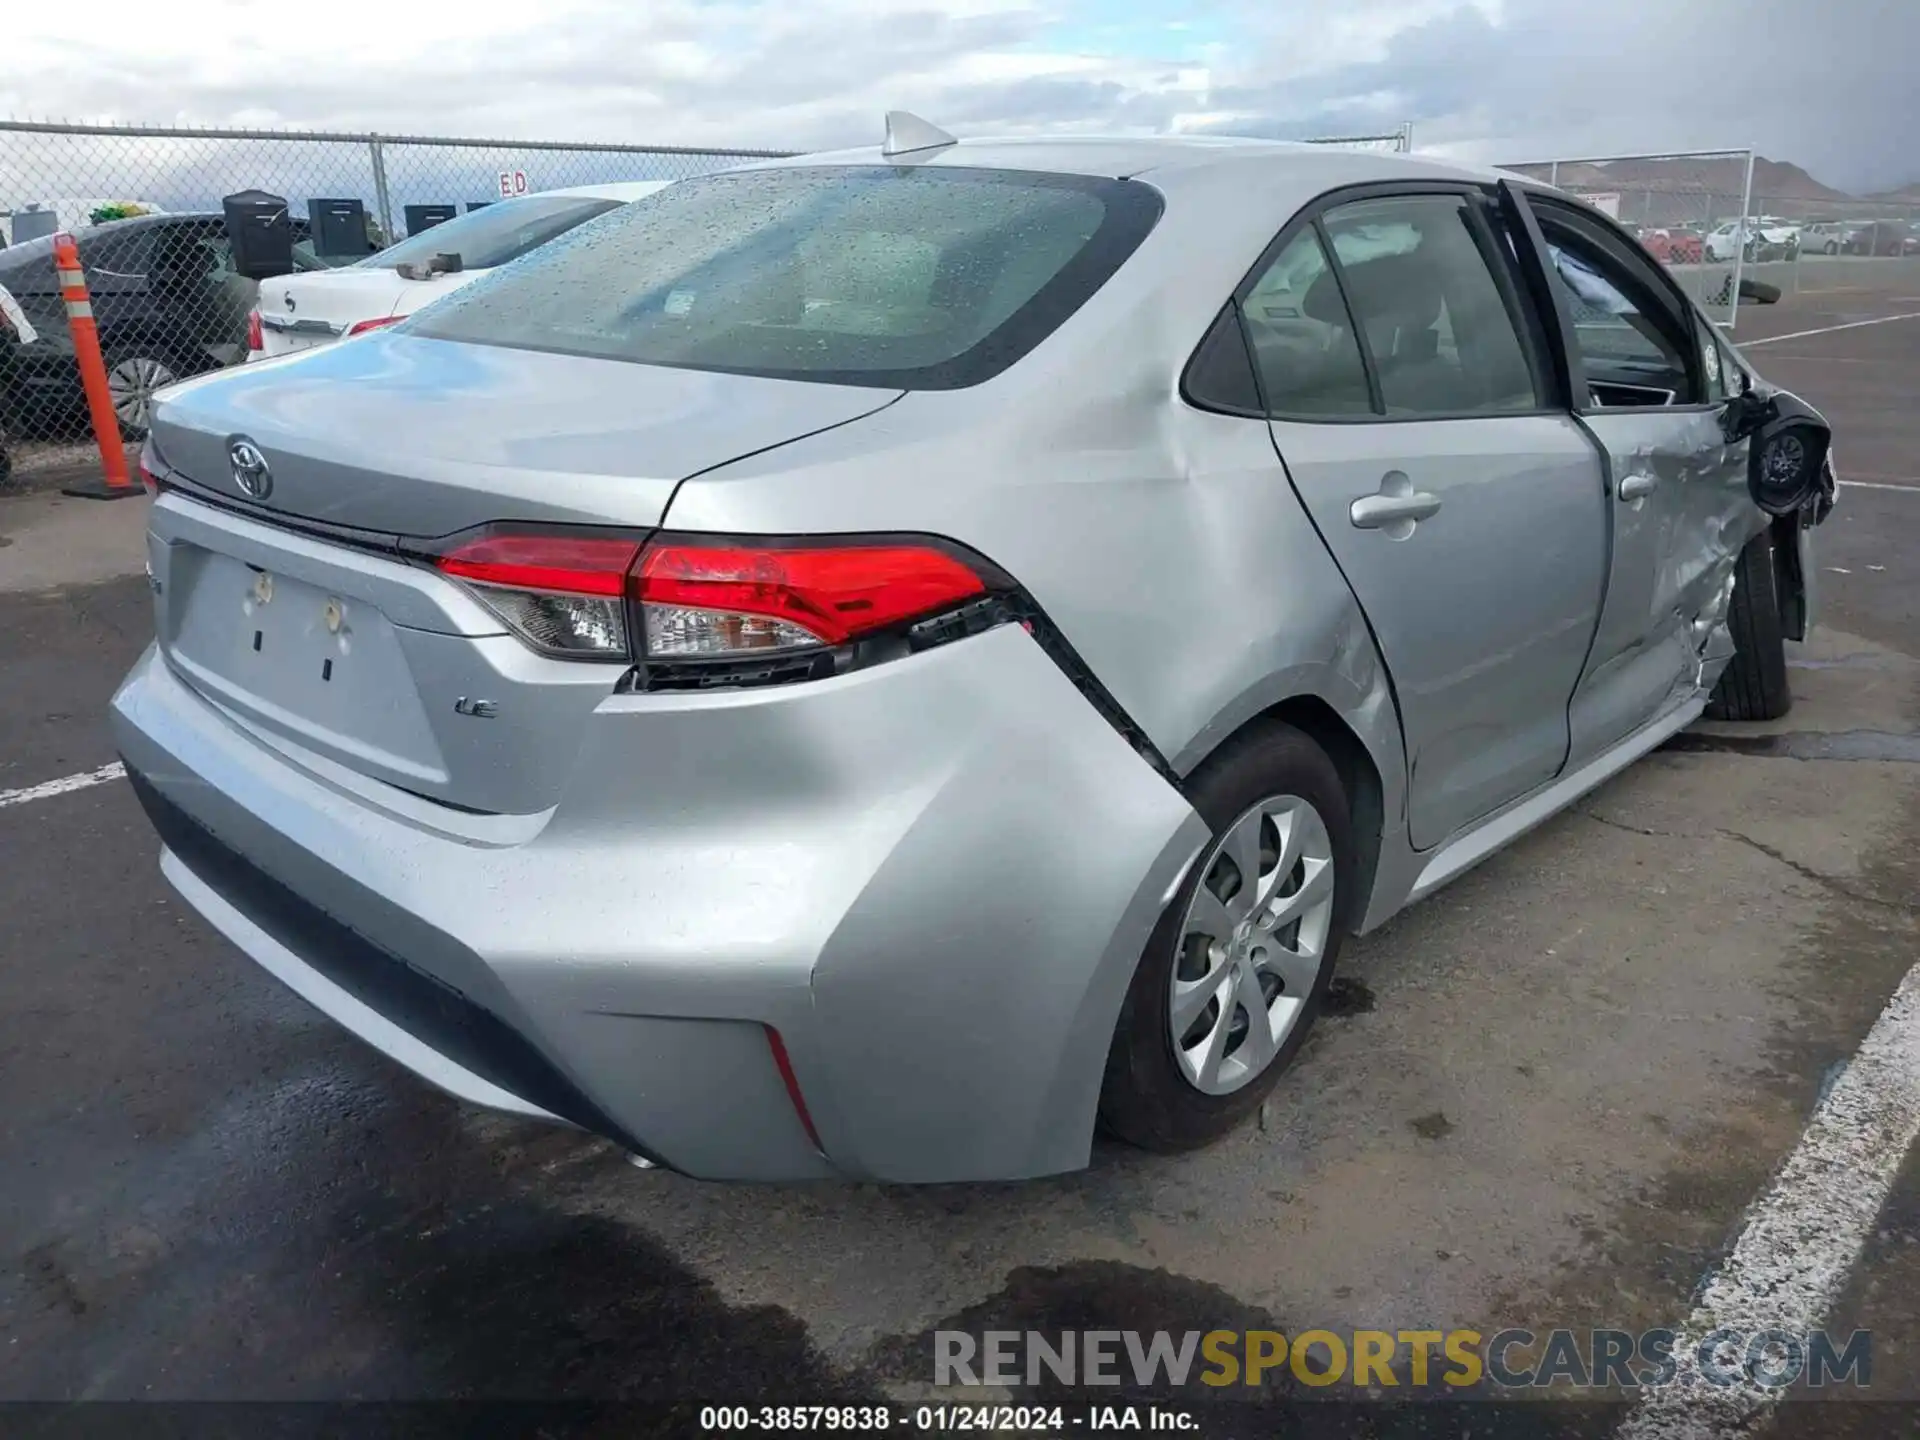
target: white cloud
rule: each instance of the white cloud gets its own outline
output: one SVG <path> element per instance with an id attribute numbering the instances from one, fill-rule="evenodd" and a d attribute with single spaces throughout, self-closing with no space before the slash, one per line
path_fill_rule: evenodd
<path id="1" fill-rule="evenodd" d="M 962 131 L 1240 129 L 1293 136 L 1415 123 L 1418 139 L 1484 157 L 1749 144 L 1839 182 L 1915 178 L 1908 141 L 1920 117 L 1905 58 L 1920 52 L 1920 5 L 1868 0 L 1607 0 L 1320 0 L 1283 6 L 1250 0 L 813 0 L 803 6 L 740 0 L 546 0 L 537 7 L 476 0 L 455 12 L 377 0 L 335 0 L 292 21 L 286 7 L 243 0 L 96 0 L 79 27 L 41 5 L 9 18 L 0 114 L 812 149 L 873 139 L 883 109 L 902 105 Z M 1103 49 L 1123 29 L 1129 54 Z"/>

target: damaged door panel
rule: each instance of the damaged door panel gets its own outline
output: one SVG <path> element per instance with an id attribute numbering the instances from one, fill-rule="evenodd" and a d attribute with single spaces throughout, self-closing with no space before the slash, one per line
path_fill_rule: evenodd
<path id="1" fill-rule="evenodd" d="M 1602 455 L 1612 539 L 1605 601 L 1570 708 L 1571 765 L 1597 755 L 1656 715 L 1711 687 L 1735 648 L 1726 622 L 1739 552 L 1764 522 L 1749 500 L 1747 440 L 1732 438 L 1723 423 L 1729 386 L 1716 336 L 1698 331 L 1696 313 L 1655 264 L 1585 211 L 1544 196 L 1527 195 L 1547 262 L 1546 284 L 1567 355 L 1570 396 L 1576 414 Z"/>

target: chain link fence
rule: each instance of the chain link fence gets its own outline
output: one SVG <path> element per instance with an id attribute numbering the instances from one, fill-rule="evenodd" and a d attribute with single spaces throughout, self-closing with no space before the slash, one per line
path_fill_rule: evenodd
<path id="1" fill-rule="evenodd" d="M 1757 159 L 1749 150 L 1567 159 L 1503 166 L 1580 196 L 1623 222 L 1723 326 L 1735 329 L 1741 305 L 1740 283 L 1747 280 L 1778 290 L 1783 297 L 1819 291 L 1911 293 L 1920 282 L 1920 199 L 1911 196 L 1853 197 L 1828 188 L 1795 168 Z"/>
<path id="2" fill-rule="evenodd" d="M 1740 279 L 1758 278 L 1757 263 L 1786 259 L 1784 236 L 1778 253 L 1741 225 L 1741 217 L 1752 214 L 1753 153 L 1748 149 L 1651 155 L 1566 159 L 1506 165 L 1502 168 L 1555 186 L 1583 199 L 1620 221 L 1656 259 L 1670 268 L 1677 282 L 1719 323 L 1730 329 L 1737 325 Z"/>
<path id="3" fill-rule="evenodd" d="M 222 200 L 248 190 L 283 198 L 292 234 L 292 274 L 353 265 L 409 235 L 501 201 L 559 188 L 690 177 L 785 152 L 267 131 L 61 125 L 0 121 L 0 283 L 13 298 L 12 314 L 0 314 L 0 437 L 22 472 L 90 459 L 88 413 L 52 256 L 52 234 L 62 230 L 76 235 L 115 406 L 125 436 L 142 436 L 153 391 L 179 378 L 243 361 L 260 283 L 240 273 L 231 246 Z"/>
<path id="4" fill-rule="evenodd" d="M 1779 285 L 1787 295 L 1841 291 L 1912 295 L 1920 284 L 1920 201 L 1905 197 L 1854 197 L 1774 190 L 1755 184 L 1754 214 L 1760 233 L 1791 233 L 1793 240 L 1791 262 L 1759 266 L 1756 275 Z"/>
<path id="5" fill-rule="evenodd" d="M 1408 123 L 1391 132 L 1373 134 L 1315 137 L 1308 139 L 1304 143 L 1364 151 L 1392 153 L 1409 153 L 1412 149 L 1413 126 Z"/>
<path id="6" fill-rule="evenodd" d="M 51 251 L 55 232 L 75 234 L 98 328 L 113 407 L 128 440 L 143 436 L 154 393 L 177 379 L 243 361 L 263 344 L 257 309 L 261 283 L 234 254 L 223 201 L 246 191 L 283 200 L 292 239 L 286 274 L 316 272 L 361 263 L 405 239 L 506 200 L 572 187 L 680 179 L 792 152 L 762 149 L 713 149 L 262 130 L 0 122 L 0 281 L 14 304 L 0 318 L 0 453 L 11 452 L 21 473 L 92 465 L 90 418 Z M 1390 132 L 1316 137 L 1307 143 L 1402 153 L 1412 149 L 1411 125 Z M 274 315 L 275 325 L 326 322 Z"/>

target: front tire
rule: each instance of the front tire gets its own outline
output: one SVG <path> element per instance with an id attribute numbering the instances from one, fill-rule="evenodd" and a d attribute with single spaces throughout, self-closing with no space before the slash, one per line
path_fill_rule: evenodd
<path id="1" fill-rule="evenodd" d="M 1763 721 L 1781 718 L 1792 708 L 1770 528 L 1751 539 L 1739 555 L 1728 621 L 1737 652 L 1724 669 L 1708 701 L 1706 719 L 1731 721 Z"/>
<path id="2" fill-rule="evenodd" d="M 1197 1148 L 1222 1137 L 1256 1111 L 1303 1045 L 1323 1003 L 1357 894 L 1349 802 L 1333 763 L 1307 735 L 1277 722 L 1251 730 L 1224 746 L 1189 782 L 1187 795 L 1214 835 L 1154 929 L 1125 997 L 1110 1049 L 1099 1107 L 1100 1126 L 1116 1137 L 1146 1149 L 1168 1152 Z"/>

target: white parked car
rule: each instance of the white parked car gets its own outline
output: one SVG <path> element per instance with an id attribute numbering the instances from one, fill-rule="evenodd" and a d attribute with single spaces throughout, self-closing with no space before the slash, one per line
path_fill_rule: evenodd
<path id="1" fill-rule="evenodd" d="M 264 283 L 248 328 L 249 360 L 273 357 L 307 349 L 399 321 L 421 307 L 598 216 L 664 188 L 665 181 L 595 185 L 550 191 L 496 202 L 410 236 L 380 252 L 348 266 L 291 275 Z"/>
<path id="2" fill-rule="evenodd" d="M 1797 259 L 1801 244 L 1801 229 L 1790 222 L 1769 217 L 1758 217 L 1744 221 L 1729 221 L 1708 233 L 1703 241 L 1704 258 L 1710 262 L 1729 262 L 1744 250 L 1746 260 Z"/>

